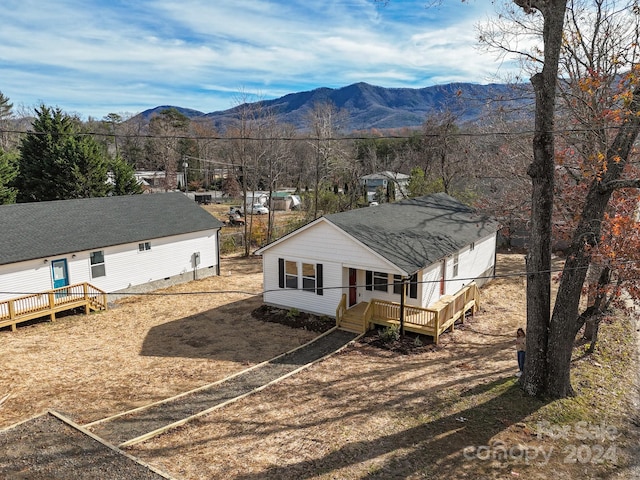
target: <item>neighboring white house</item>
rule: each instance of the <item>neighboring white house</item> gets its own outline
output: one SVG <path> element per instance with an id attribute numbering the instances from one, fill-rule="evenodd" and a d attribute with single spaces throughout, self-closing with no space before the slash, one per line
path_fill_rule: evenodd
<path id="1" fill-rule="evenodd" d="M 324 216 L 256 251 L 263 256 L 264 298 L 266 304 L 334 317 L 342 295 L 347 293 L 348 307 L 375 299 L 400 302 L 403 280 L 408 286 L 405 304 L 427 307 L 446 295 L 453 294 L 474 280 L 480 285 L 493 276 L 495 267 L 497 221 L 478 214 L 474 210 L 443 193 Z"/>
<path id="2" fill-rule="evenodd" d="M 395 200 L 400 200 L 408 197 L 408 187 L 410 176 L 402 173 L 396 172 L 385 171 L 360 177 L 360 183 L 364 188 L 366 193 L 367 201 L 382 201 L 391 202 Z M 383 199 L 376 198 L 378 192 L 382 193 Z"/>
<path id="3" fill-rule="evenodd" d="M 161 193 L 157 194 L 104 197 L 7 205 L 0 206 L 0 300 L 83 282 L 87 282 L 108 293 L 145 291 L 176 283 L 219 274 L 219 233 L 222 223 L 181 193 Z"/>
<path id="4" fill-rule="evenodd" d="M 262 191 L 255 191 L 251 192 L 247 192 L 246 197 L 246 203 L 249 207 L 254 204 L 259 204 L 264 206 L 268 206 L 269 200 L 269 193 Z"/>

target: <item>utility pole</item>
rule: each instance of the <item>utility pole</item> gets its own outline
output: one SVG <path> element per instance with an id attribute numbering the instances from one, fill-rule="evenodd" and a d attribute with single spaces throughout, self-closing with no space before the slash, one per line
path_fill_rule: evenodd
<path id="1" fill-rule="evenodd" d="M 188 163 L 185 158 L 182 167 L 183 165 L 183 173 L 184 189 L 186 195 L 188 192 L 188 182 L 187 175 Z"/>

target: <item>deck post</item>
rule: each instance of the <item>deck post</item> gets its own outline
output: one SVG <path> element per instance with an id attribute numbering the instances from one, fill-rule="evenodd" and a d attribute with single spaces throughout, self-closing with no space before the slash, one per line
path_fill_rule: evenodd
<path id="1" fill-rule="evenodd" d="M 49 307 L 51 311 L 50 312 L 50 319 L 53 323 L 55 320 L 55 295 L 52 290 L 48 292 Z"/>
<path id="2" fill-rule="evenodd" d="M 85 303 L 85 313 L 87 316 L 90 312 L 90 307 L 88 291 L 88 286 L 87 282 L 83 282 L 83 291 Z"/>
<path id="3" fill-rule="evenodd" d="M 400 322 L 400 333 L 403 337 L 405 333 L 404 328 L 405 306 L 406 283 L 406 277 L 402 277 L 402 286 L 401 291 L 399 320 Z"/>
<path id="4" fill-rule="evenodd" d="M 8 302 L 9 318 L 11 320 L 15 320 L 16 315 L 15 314 L 15 301 L 10 299 Z M 11 324 L 11 330 L 15 332 L 16 330 L 16 324 L 15 322 Z"/>

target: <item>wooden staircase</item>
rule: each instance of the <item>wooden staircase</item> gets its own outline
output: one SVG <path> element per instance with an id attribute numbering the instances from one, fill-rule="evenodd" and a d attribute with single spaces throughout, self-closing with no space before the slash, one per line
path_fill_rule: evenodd
<path id="1" fill-rule="evenodd" d="M 364 319 L 365 317 L 365 311 L 369 305 L 367 302 L 362 302 L 349 309 L 344 311 L 337 326 L 342 330 L 355 333 L 365 333 L 367 329 Z"/>

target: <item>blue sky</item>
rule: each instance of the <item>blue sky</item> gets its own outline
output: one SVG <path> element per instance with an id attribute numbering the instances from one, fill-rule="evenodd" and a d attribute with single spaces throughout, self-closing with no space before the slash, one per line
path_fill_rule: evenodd
<path id="1" fill-rule="evenodd" d="M 208 112 L 230 108 L 243 100 L 273 99 L 289 93 L 324 87 L 337 88 L 362 81 L 381 86 L 417 88 L 456 81 L 483 83 L 498 81 L 517 67 L 477 48 L 475 25 L 494 14 L 492 1 L 443 0 L 440 6 L 427 8 L 431 0 L 391 0 L 387 3 L 365 0 L 1 0 L 0 5 L 0 90 L 17 107 L 31 108 L 41 103 L 59 107 L 67 112 L 100 119 L 108 113 L 132 114 L 161 105 L 174 105 Z"/>

